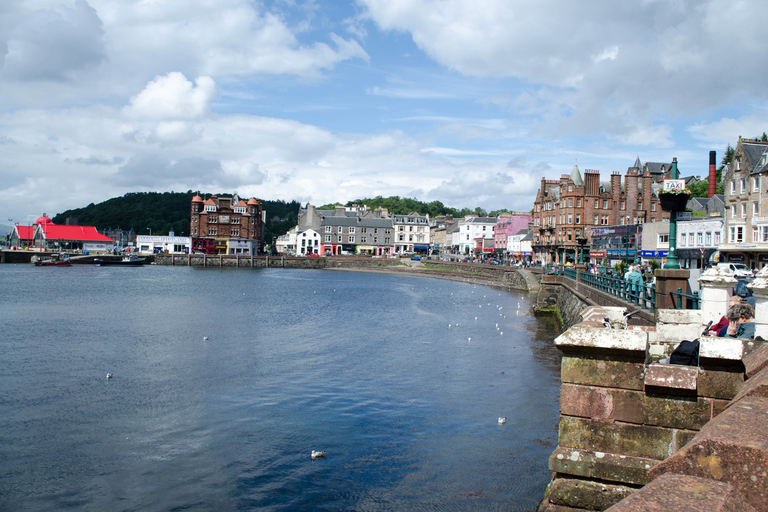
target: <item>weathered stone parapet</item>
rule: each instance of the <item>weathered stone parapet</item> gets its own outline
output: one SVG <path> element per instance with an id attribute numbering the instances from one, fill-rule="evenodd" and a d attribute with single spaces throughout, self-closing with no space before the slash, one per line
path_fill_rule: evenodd
<path id="1" fill-rule="evenodd" d="M 709 479 L 733 485 L 757 511 L 768 511 L 768 413 L 768 399 L 756 396 L 747 396 L 736 402 L 711 422 L 690 442 L 683 449 L 649 471 L 650 478 L 655 479 L 667 473 L 675 473 Z"/>
<path id="2" fill-rule="evenodd" d="M 757 470 L 766 472 L 760 485 L 768 484 L 768 351 L 761 343 L 729 338 L 700 337 L 705 324 L 699 311 L 658 311 L 658 328 L 616 329 L 605 324 L 620 325 L 623 312 L 594 307 L 583 311 L 584 321 L 557 337 L 555 344 L 563 351 L 561 381 L 559 443 L 548 463 L 555 476 L 540 507 L 541 512 L 593 510 L 603 510 L 632 489 L 647 485 L 664 473 L 686 473 L 678 469 L 661 471 L 665 467 L 683 467 L 683 463 L 671 463 L 698 444 L 711 447 L 706 460 L 697 455 L 683 457 L 688 467 L 698 464 L 711 470 L 716 463 L 715 453 L 725 450 L 757 462 Z M 669 499 L 667 507 L 645 509 L 642 501 L 626 499 L 631 508 L 614 508 L 610 510 L 686 510 L 687 504 L 678 505 L 677 500 L 687 492 L 685 485 L 696 485 L 707 499 L 690 510 L 732 510 L 724 507 L 748 494 L 735 479 L 720 478 L 716 481 L 680 484 L 682 480 L 673 478 L 656 484 L 668 496 L 655 501 L 660 504 Z M 706 432 L 746 400 L 765 400 L 755 414 L 753 423 L 744 422 L 745 429 L 762 429 L 759 435 L 736 441 L 737 446 L 730 448 L 725 445 L 728 429 L 737 428 L 746 415 L 725 424 L 714 437 Z M 659 364 L 651 356 L 653 352 L 668 355 L 681 340 L 700 338 L 699 366 Z M 688 472 L 684 478 L 713 477 L 709 474 Z M 722 456 L 721 463 L 736 464 L 738 458 Z M 768 512 L 749 497 L 749 507 Z M 722 470 L 723 475 L 748 469 L 742 462 L 740 470 Z M 747 374 L 753 376 L 744 386 Z M 766 425 L 758 424 L 764 415 Z"/>
<path id="3" fill-rule="evenodd" d="M 711 320 L 715 322 L 721 318 L 727 310 L 731 296 L 731 291 L 733 286 L 737 281 L 729 270 L 721 267 L 712 267 L 704 272 L 698 280 L 701 291 L 701 316 L 704 321 L 708 322 Z"/>
<path id="4" fill-rule="evenodd" d="M 758 512 L 747 501 L 734 485 L 692 476 L 667 474 L 655 480 L 640 491 L 607 509 L 608 512 L 712 512 Z"/>

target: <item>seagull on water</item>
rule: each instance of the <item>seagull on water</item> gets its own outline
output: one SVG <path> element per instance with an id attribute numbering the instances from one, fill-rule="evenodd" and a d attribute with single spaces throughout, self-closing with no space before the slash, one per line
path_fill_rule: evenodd
<path id="1" fill-rule="evenodd" d="M 203 339 L 205 341 L 209 340 L 209 337 L 208 336 L 204 336 Z"/>
<path id="2" fill-rule="evenodd" d="M 111 373 L 107 373 L 106 375 L 106 379 L 110 379 L 113 378 L 113 374 Z"/>
<path id="3" fill-rule="evenodd" d="M 498 420 L 498 424 L 500 425 L 506 423 L 506 417 L 499 417 Z"/>
<path id="4" fill-rule="evenodd" d="M 311 453 L 311 459 L 314 460 L 317 458 L 325 458 L 325 455 L 326 451 L 324 450 L 320 452 L 319 452 L 312 450 Z"/>

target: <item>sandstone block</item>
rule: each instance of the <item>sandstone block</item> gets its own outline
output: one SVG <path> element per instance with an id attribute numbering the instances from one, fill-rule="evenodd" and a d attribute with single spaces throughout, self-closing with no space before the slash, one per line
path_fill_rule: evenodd
<path id="1" fill-rule="evenodd" d="M 609 512 L 699 512 L 703 511 L 712 512 L 756 512 L 756 509 L 749 504 L 744 496 L 732 485 L 713 480 L 682 475 L 666 474 L 624 500 L 606 510 Z"/>
<path id="2" fill-rule="evenodd" d="M 712 401 L 704 399 L 693 400 L 664 396 L 650 396 L 640 391 L 626 390 L 567 384 L 562 384 L 561 389 L 560 411 L 562 415 L 601 420 L 608 420 L 629 423 L 699 431 L 712 418 L 713 410 Z"/>
<path id="3" fill-rule="evenodd" d="M 649 482 L 648 471 L 661 461 L 648 458 L 628 456 L 582 449 L 558 447 L 549 458 L 549 469 L 558 473 L 586 478 L 592 478 L 612 482 L 617 482 L 632 485 L 644 485 Z"/>
<path id="4" fill-rule="evenodd" d="M 701 368 L 698 377 L 698 396 L 729 400 L 735 397 L 741 390 L 744 386 L 744 374 L 740 372 L 721 371 Z"/>
<path id="5" fill-rule="evenodd" d="M 662 324 L 690 324 L 694 323 L 701 324 L 701 310 L 671 309 L 661 309 L 657 311 L 657 323 Z"/>
<path id="6" fill-rule="evenodd" d="M 703 336 L 700 339 L 700 359 L 714 359 L 728 361 L 741 361 L 745 354 L 745 340 L 734 338 Z"/>
<path id="7" fill-rule="evenodd" d="M 755 350 L 746 356 L 742 359 L 746 369 L 747 378 L 751 378 L 768 366 L 768 343 L 758 343 Z"/>
<path id="8" fill-rule="evenodd" d="M 645 365 L 641 362 L 615 359 L 613 360 L 600 357 L 572 357 L 567 355 L 562 357 L 561 368 L 561 379 L 563 383 L 568 383 L 637 390 L 642 390 L 644 386 L 644 380 Z"/>
<path id="9" fill-rule="evenodd" d="M 646 387 L 666 388 L 673 390 L 678 390 L 695 391 L 697 388 L 697 380 L 699 372 L 697 367 L 679 365 L 663 364 L 652 364 L 647 367 L 645 375 L 644 383 Z"/>
<path id="10" fill-rule="evenodd" d="M 603 421 L 596 421 L 580 418 L 561 416 L 559 426 L 559 447 L 590 450 L 621 455 L 654 459 L 661 461 L 675 453 L 690 437 L 680 436 L 681 430 L 660 427 Z"/>
<path id="11" fill-rule="evenodd" d="M 751 396 L 768 399 L 768 369 L 761 370 L 761 372 L 747 380 L 740 391 L 734 398 L 729 407 L 735 405 L 743 398 Z"/>
<path id="12" fill-rule="evenodd" d="M 649 471 L 650 479 L 655 479 L 667 473 L 675 473 L 711 479 L 732 484 L 756 510 L 768 511 L 768 413 L 768 399 L 751 396 L 743 398 L 713 420 L 690 442 L 680 451 Z"/>
<path id="13" fill-rule="evenodd" d="M 625 485 L 613 485 L 605 483 L 569 478 L 558 478 L 551 483 L 545 500 L 552 504 L 579 509 L 594 510 L 604 510 L 631 495 L 638 489 L 634 487 L 629 487 Z"/>

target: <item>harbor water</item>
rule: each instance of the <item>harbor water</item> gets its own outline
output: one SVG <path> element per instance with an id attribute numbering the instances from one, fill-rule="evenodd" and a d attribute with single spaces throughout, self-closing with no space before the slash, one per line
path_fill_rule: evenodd
<path id="1" fill-rule="evenodd" d="M 471 283 L 398 275 L 336 271 L 268 269 L 258 270 L 147 266 L 142 268 L 98 267 L 45 268 L 0 264 L 0 510 L 25 511 L 318 510 L 322 511 L 477 510 L 531 511 L 535 509 L 551 476 L 546 461 L 557 444 L 559 392 L 559 355 L 552 342 L 556 327 L 530 316 L 531 299 L 524 292 L 507 292 Z M 312 460 L 311 451 L 325 451 L 325 456 Z"/>

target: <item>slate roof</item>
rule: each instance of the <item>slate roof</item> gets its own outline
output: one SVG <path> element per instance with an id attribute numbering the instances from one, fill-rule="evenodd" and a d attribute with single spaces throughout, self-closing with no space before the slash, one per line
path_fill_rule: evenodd
<path id="1" fill-rule="evenodd" d="M 576 164 L 575 164 L 571 173 L 570 178 L 573 182 L 575 186 L 583 186 L 584 183 L 582 177 Z"/>
<path id="2" fill-rule="evenodd" d="M 493 217 L 470 217 L 464 221 L 465 223 L 478 224 L 497 224 L 497 219 Z"/>
<path id="3" fill-rule="evenodd" d="M 764 147 L 764 151 L 758 157 L 751 173 L 752 174 L 759 174 L 768 171 L 768 147 Z M 765 159 L 762 158 L 765 154 Z"/>

